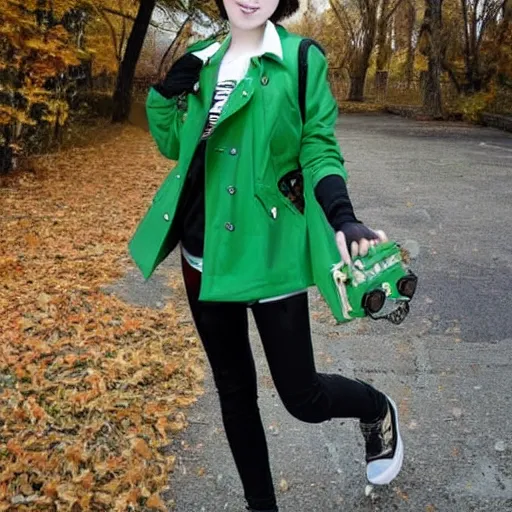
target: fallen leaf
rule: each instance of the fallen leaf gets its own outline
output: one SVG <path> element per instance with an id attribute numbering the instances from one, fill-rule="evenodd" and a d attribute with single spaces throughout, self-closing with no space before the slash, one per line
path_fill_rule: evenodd
<path id="1" fill-rule="evenodd" d="M 135 452 L 143 457 L 148 460 L 152 458 L 152 451 L 144 440 L 140 438 L 136 438 L 138 439 L 133 440 L 132 447 Z"/>
<path id="2" fill-rule="evenodd" d="M 166 512 L 167 508 L 165 504 L 158 495 L 159 494 L 152 494 L 148 499 L 146 503 L 147 507 L 159 510 Z"/>

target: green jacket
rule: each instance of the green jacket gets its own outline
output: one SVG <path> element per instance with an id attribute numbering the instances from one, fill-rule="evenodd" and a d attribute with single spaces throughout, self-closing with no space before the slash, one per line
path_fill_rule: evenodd
<path id="1" fill-rule="evenodd" d="M 314 194 L 314 188 L 323 177 L 334 174 L 346 178 L 343 160 L 334 132 L 338 109 L 327 79 L 328 64 L 324 56 L 315 46 L 309 49 L 306 107 L 306 124 L 302 126 L 298 97 L 298 49 L 301 38 L 278 26 L 283 50 L 283 60 L 272 53 L 252 59 L 248 73 L 231 94 L 206 148 L 205 196 L 205 235 L 203 273 L 200 299 L 208 301 L 251 301 L 285 294 L 317 284 L 337 319 L 341 319 L 340 298 L 331 276 L 331 266 L 340 260 L 333 232 Z M 178 162 L 163 182 L 129 244 L 130 253 L 146 280 L 175 247 L 169 234 L 185 179 L 208 116 L 220 63 L 229 45 L 229 35 L 201 71 L 199 94 L 188 96 L 185 111 L 176 99 L 166 99 L 154 89 L 150 90 L 146 105 L 150 130 L 162 155 Z M 306 205 L 304 215 L 277 188 L 278 179 L 300 166 L 303 170 Z M 188 51 L 200 48 L 196 45 Z"/>

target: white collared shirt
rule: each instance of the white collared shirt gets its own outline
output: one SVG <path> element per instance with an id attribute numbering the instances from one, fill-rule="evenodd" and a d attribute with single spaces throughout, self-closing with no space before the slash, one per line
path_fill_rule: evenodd
<path id="1" fill-rule="evenodd" d="M 264 54 L 271 53 L 282 59 L 283 53 L 281 41 L 275 25 L 271 21 L 267 21 L 263 38 L 259 49 L 244 54 L 233 60 L 225 57 L 222 62 L 219 71 L 219 82 L 229 79 L 240 80 L 246 75 L 249 67 L 251 58 L 263 56 Z"/>
<path id="2" fill-rule="evenodd" d="M 262 41 L 260 47 L 256 50 L 248 52 L 233 59 L 228 56 L 224 57 L 219 69 L 218 80 L 208 118 L 208 121 L 202 137 L 204 139 L 208 138 L 213 132 L 223 110 L 232 92 L 235 88 L 238 82 L 244 78 L 249 68 L 251 58 L 261 56 L 268 53 L 272 53 L 282 60 L 283 54 L 281 41 L 275 25 L 271 22 L 267 21 Z M 205 61 L 217 52 L 220 46 L 219 44 L 214 48 L 209 47 L 194 54 Z"/>

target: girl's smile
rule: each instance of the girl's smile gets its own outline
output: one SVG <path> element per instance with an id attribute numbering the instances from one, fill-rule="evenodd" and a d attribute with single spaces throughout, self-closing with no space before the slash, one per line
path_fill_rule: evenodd
<path id="1" fill-rule="evenodd" d="M 244 3 L 237 3 L 243 13 L 247 15 L 251 15 L 255 13 L 259 10 L 259 6 L 254 6 Z"/>

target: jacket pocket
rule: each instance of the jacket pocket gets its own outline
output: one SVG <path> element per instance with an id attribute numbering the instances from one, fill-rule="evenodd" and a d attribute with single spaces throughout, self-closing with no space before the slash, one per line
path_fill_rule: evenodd
<path id="1" fill-rule="evenodd" d="M 283 207 L 297 217 L 302 217 L 302 213 L 290 198 L 280 191 L 279 185 L 277 182 L 274 186 L 270 186 L 261 182 L 255 184 L 255 195 L 267 215 L 276 220 L 279 211 L 282 211 Z"/>
<path id="2" fill-rule="evenodd" d="M 304 181 L 301 168 L 288 172 L 278 180 L 278 188 L 281 193 L 295 208 L 299 213 L 304 214 L 305 205 L 304 194 Z"/>

